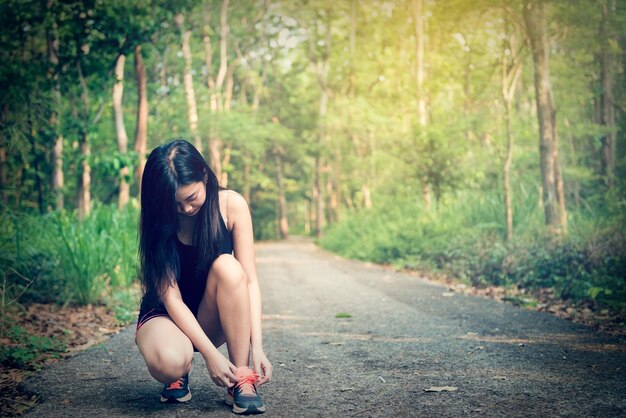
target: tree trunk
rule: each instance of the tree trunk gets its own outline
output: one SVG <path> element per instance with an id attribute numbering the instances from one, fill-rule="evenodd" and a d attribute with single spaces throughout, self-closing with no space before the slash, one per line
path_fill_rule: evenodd
<path id="1" fill-rule="evenodd" d="M 145 68 L 142 56 L 142 50 L 141 45 L 136 45 L 134 52 L 135 75 L 137 83 L 137 95 L 138 99 L 137 108 L 137 118 L 135 134 L 135 144 L 134 149 L 137 154 L 139 159 L 136 171 L 136 177 L 139 195 L 141 191 L 141 183 L 146 160 L 148 117 L 147 79 Z"/>
<path id="2" fill-rule="evenodd" d="M 415 71 L 416 85 L 417 115 L 418 122 L 421 127 L 426 127 L 428 122 L 427 117 L 426 102 L 424 88 L 425 73 L 424 64 L 425 37 L 424 24 L 424 4 L 423 0 L 412 0 L 411 8 L 416 39 L 416 67 Z M 432 205 L 431 189 L 427 175 L 421 175 L 420 179 L 423 199 L 426 210 L 430 209 Z"/>
<path id="3" fill-rule="evenodd" d="M 227 188 L 228 186 L 228 171 L 227 169 L 230 163 L 232 152 L 232 145 L 228 144 L 225 148 L 223 154 L 222 165 L 222 169 L 220 179 L 220 186 Z"/>
<path id="4" fill-rule="evenodd" d="M 91 197 L 90 193 L 91 179 L 91 170 L 89 160 L 91 154 L 91 150 L 86 133 L 82 133 L 80 140 L 81 159 L 82 158 L 78 191 L 78 216 L 80 220 L 82 220 L 89 216 L 91 207 Z"/>
<path id="5" fill-rule="evenodd" d="M 612 0 L 604 0 L 601 5 L 602 15 L 600 30 L 600 40 L 602 43 L 600 55 L 601 78 L 600 115 L 599 123 L 606 128 L 606 132 L 601 139 L 601 172 L 609 188 L 613 189 L 615 185 L 616 136 L 615 116 L 613 86 L 614 72 L 614 58 L 611 49 L 611 43 L 616 42 L 613 38 L 609 19 L 614 13 L 613 9 L 610 14 L 608 9 Z"/>
<path id="6" fill-rule="evenodd" d="M 323 200 L 321 194 L 321 157 L 317 154 L 314 159 L 314 174 L 312 195 L 314 208 L 311 212 L 312 218 L 312 224 L 316 226 L 314 228 L 315 236 L 319 239 L 322 235 Z"/>
<path id="7" fill-rule="evenodd" d="M 279 154 L 275 151 L 274 157 L 275 157 L 276 172 L 277 192 L 278 220 L 280 237 L 284 240 L 288 237 L 288 229 L 287 208 L 284 185 L 282 161 Z"/>
<path id="8" fill-rule="evenodd" d="M 556 112 L 554 106 L 550 80 L 549 65 L 549 47 L 546 29 L 545 6 L 542 1 L 533 1 L 525 0 L 523 8 L 524 19 L 533 57 L 534 69 L 534 79 L 537 114 L 539 124 L 540 162 L 542 178 L 544 215 L 546 224 L 553 233 L 566 232 L 566 218 L 564 197 L 562 195 L 562 181 L 558 158 L 558 153 L 556 127 Z"/>
<path id="9" fill-rule="evenodd" d="M 511 128 L 511 105 L 510 101 L 505 101 L 505 118 L 507 145 L 506 157 L 503 166 L 503 188 L 505 196 L 505 210 L 506 238 L 508 242 L 512 241 L 513 237 L 513 219 L 512 196 L 510 185 L 510 173 L 513 157 L 513 138 Z"/>
<path id="10" fill-rule="evenodd" d="M 198 116 L 195 95 L 195 91 L 193 86 L 192 67 L 192 56 L 190 46 L 191 31 L 184 28 L 184 17 L 182 13 L 178 13 L 175 17 L 175 22 L 181 34 L 181 44 L 182 52 L 185 62 L 183 74 L 183 79 L 187 102 L 188 117 L 190 133 L 193 139 L 194 144 L 200 153 L 203 149 L 200 136 L 198 134 Z"/>
<path id="11" fill-rule="evenodd" d="M 228 35 L 229 31 L 228 22 L 228 14 L 229 0 L 223 0 L 220 15 L 220 60 L 218 72 L 214 82 L 214 87 L 211 93 L 211 110 L 214 121 L 223 110 L 230 111 L 230 103 L 226 104 L 223 93 L 224 82 L 229 72 L 228 59 Z M 218 179 L 223 179 L 227 181 L 226 174 L 222 171 L 226 168 L 222 154 L 223 142 L 215 130 L 212 123 L 209 135 L 209 144 L 211 159 L 211 166 Z M 229 96 L 228 101 L 231 101 Z M 232 88 L 232 84 L 229 88 Z"/>
<path id="12" fill-rule="evenodd" d="M 53 20 L 50 28 L 46 28 L 47 36 L 47 47 L 49 67 L 48 76 L 52 83 L 52 87 L 54 100 L 54 108 L 50 117 L 50 126 L 54 136 L 54 143 L 52 155 L 52 164 L 53 168 L 52 183 L 52 188 L 55 198 L 55 204 L 56 210 L 61 211 L 64 207 L 64 201 L 63 190 L 64 184 L 63 161 L 63 144 L 64 140 L 60 130 L 61 96 L 58 68 L 59 61 L 58 56 L 59 44 L 59 40 L 57 36 L 57 23 Z M 49 13 L 53 3 L 49 0 L 47 3 L 47 9 Z"/>
<path id="13" fill-rule="evenodd" d="M 58 135 L 55 140 L 53 151 L 53 188 L 55 195 L 55 200 L 56 210 L 60 211 L 64 209 L 64 197 L 63 193 L 64 183 L 63 160 L 63 153 L 64 139 L 62 135 Z"/>
<path id="14" fill-rule="evenodd" d="M 423 0 L 412 0 L 412 10 L 415 34 L 417 43 L 416 46 L 416 73 L 415 73 L 417 85 L 416 94 L 418 119 L 420 126 L 427 126 L 427 116 L 425 95 L 423 87 L 425 78 L 424 61 L 424 48 L 425 44 L 423 4 Z"/>
<path id="15" fill-rule="evenodd" d="M 121 155 L 126 155 L 128 146 L 128 138 L 125 127 L 123 113 L 122 101 L 124 85 L 124 69 L 126 57 L 121 53 L 116 60 L 115 69 L 115 81 L 113 87 L 113 92 L 112 97 L 118 149 Z M 118 208 L 121 209 L 129 202 L 129 184 L 126 180 L 129 173 L 129 168 L 125 166 L 120 169 L 119 176 Z"/>
<path id="16" fill-rule="evenodd" d="M 309 49 L 310 59 L 315 65 L 317 81 L 321 91 L 319 102 L 318 118 L 317 123 L 317 140 L 318 148 L 315 152 L 314 165 L 314 173 L 313 196 L 315 209 L 316 213 L 315 218 L 315 234 L 319 239 L 322 235 L 323 215 L 323 208 L 324 204 L 322 194 L 322 158 L 321 153 L 326 141 L 327 131 L 327 127 L 326 118 L 328 109 L 329 89 L 328 83 L 329 63 L 329 59 L 331 48 L 331 22 L 328 9 L 326 15 L 326 31 L 324 35 L 324 50 L 319 57 L 314 54 L 315 46 L 313 37 L 309 37 Z"/>
<path id="17" fill-rule="evenodd" d="M 250 162 L 251 158 L 249 152 L 245 151 L 243 158 L 243 163 L 242 186 L 242 194 L 244 198 L 247 202 L 250 202 L 251 192 L 250 182 L 251 166 Z"/>
<path id="18" fill-rule="evenodd" d="M 505 214 L 506 236 L 507 241 L 512 241 L 513 237 L 513 218 L 512 195 L 510 184 L 510 171 L 513 159 L 513 136 L 511 122 L 512 105 L 514 96 L 518 81 L 522 71 L 522 62 L 519 58 L 519 49 L 513 45 L 513 38 L 509 31 L 509 23 L 507 15 L 505 11 L 504 21 L 506 39 L 503 46 L 502 57 L 502 83 L 501 90 L 504 106 L 504 110 L 506 141 L 506 153 L 504 159 L 502 168 L 503 172 L 503 189 L 505 197 Z M 511 64 L 507 58 L 506 49 L 511 57 Z"/>
<path id="19" fill-rule="evenodd" d="M 87 83 L 81 67 L 80 58 L 77 62 L 77 70 L 82 91 L 81 97 L 83 102 L 84 110 L 84 116 L 83 125 L 81 128 L 80 140 L 81 164 L 80 177 L 77 190 L 78 194 L 78 217 L 81 220 L 89 216 L 91 207 L 91 197 L 90 193 L 91 179 L 91 170 L 89 162 L 91 151 L 88 135 L 89 116 L 90 104 Z"/>

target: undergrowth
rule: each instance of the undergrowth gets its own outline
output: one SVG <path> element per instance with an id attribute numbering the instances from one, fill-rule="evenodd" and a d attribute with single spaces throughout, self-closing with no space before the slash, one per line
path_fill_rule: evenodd
<path id="1" fill-rule="evenodd" d="M 476 287 L 494 285 L 533 289 L 552 288 L 559 297 L 576 301 L 588 300 L 597 305 L 617 310 L 626 310 L 626 228 L 621 208 L 598 210 L 587 209 L 569 210 L 569 234 L 555 238 L 546 234 L 542 216 L 533 197 L 520 198 L 515 208 L 515 237 L 510 243 L 505 240 L 501 218 L 502 206 L 497 196 L 460 194 L 440 203 L 438 207 L 427 211 L 413 201 L 406 201 L 389 208 L 380 208 L 358 212 L 327 230 L 320 243 L 325 248 L 351 258 L 396 265 L 401 268 L 427 270 L 440 272 Z"/>

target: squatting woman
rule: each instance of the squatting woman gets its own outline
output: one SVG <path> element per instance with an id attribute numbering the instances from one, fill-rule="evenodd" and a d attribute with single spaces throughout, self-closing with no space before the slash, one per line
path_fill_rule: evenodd
<path id="1" fill-rule="evenodd" d="M 272 366 L 263 350 L 261 318 L 261 295 L 256 273 L 252 223 L 249 208 L 242 196 L 233 191 L 220 188 L 215 175 L 199 152 L 186 140 L 175 140 L 154 149 L 148 157 L 142 178 L 139 244 L 139 266 L 144 292 L 137 325 L 136 342 L 151 375 L 164 385 L 161 395 L 161 402 L 185 402 L 192 398 L 188 382 L 195 350 L 202 355 L 211 378 L 216 385 L 228 388 L 226 400 L 235 413 L 262 413 L 266 408 L 256 388 L 272 378 Z M 216 349 L 224 343 L 228 346 L 228 359 Z"/>

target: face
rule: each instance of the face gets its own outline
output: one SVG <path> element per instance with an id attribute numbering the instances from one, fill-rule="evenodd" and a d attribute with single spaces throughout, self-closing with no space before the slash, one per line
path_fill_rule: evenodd
<path id="1" fill-rule="evenodd" d="M 200 181 L 180 186 L 176 193 L 177 212 L 182 215 L 189 216 L 193 216 L 197 214 L 204 203 L 206 199 L 206 187 L 204 182 Z"/>

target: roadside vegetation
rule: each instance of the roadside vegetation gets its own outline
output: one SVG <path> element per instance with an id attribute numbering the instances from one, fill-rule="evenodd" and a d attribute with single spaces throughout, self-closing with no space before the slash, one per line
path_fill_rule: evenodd
<path id="1" fill-rule="evenodd" d="M 325 248 L 351 258 L 392 265 L 396 268 L 414 270 L 451 279 L 450 284 L 459 283 L 480 289 L 496 286 L 503 288 L 499 298 L 534 308 L 558 301 L 565 308 L 574 306 L 602 313 L 605 320 L 615 319 L 610 328 L 623 331 L 626 308 L 626 221 L 623 208 L 626 200 L 599 198 L 595 204 L 590 203 L 569 212 L 569 234 L 561 236 L 550 235 L 545 230 L 535 197 L 520 198 L 515 210 L 515 238 L 507 242 L 498 211 L 501 207 L 501 197 L 472 191 L 448 195 L 433 211 L 427 211 L 414 199 L 406 199 L 392 208 L 382 205 L 371 210 L 351 214 L 347 219 L 328 230 L 319 243 Z"/>

